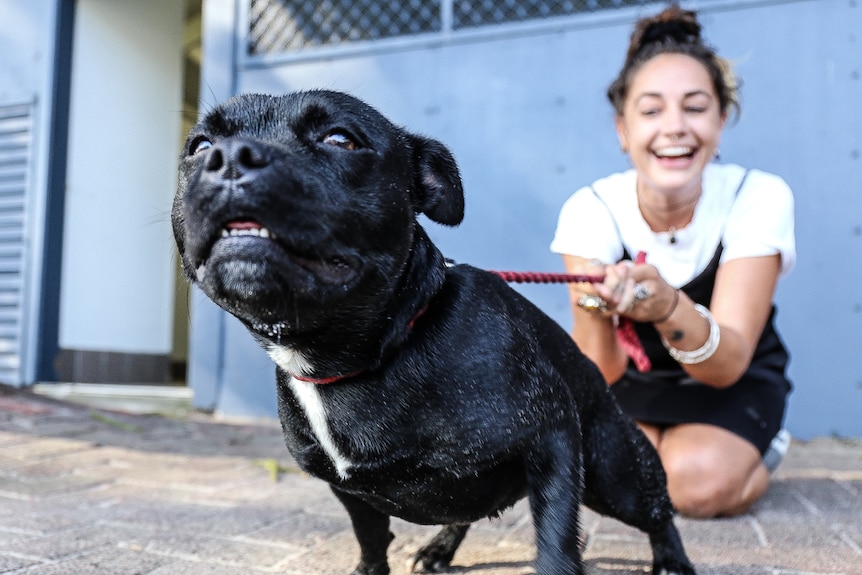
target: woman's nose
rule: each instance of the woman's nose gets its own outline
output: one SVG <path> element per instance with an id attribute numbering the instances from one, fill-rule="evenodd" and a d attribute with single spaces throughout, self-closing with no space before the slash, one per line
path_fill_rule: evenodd
<path id="1" fill-rule="evenodd" d="M 687 129 L 684 115 L 679 111 L 668 111 L 665 115 L 664 121 L 662 127 L 663 134 L 673 141 L 677 140 L 685 134 Z"/>

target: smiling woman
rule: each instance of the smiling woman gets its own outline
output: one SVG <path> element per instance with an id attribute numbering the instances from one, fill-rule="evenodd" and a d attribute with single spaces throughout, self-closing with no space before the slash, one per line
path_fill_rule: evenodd
<path id="1" fill-rule="evenodd" d="M 769 471 L 763 461 L 781 460 L 769 450 L 787 443 L 781 427 L 790 384 L 785 374 L 788 356 L 775 330 L 773 299 L 777 280 L 794 266 L 793 196 L 781 178 L 760 171 L 713 163 L 729 113 L 738 108 L 737 83 L 725 62 L 703 40 L 695 13 L 673 6 L 636 24 L 623 68 L 606 94 L 615 110 L 615 127 L 622 150 L 628 154 L 633 169 L 601 179 L 577 191 L 563 206 L 551 250 L 562 254 L 570 274 L 604 274 L 604 284 L 572 283 L 573 338 L 601 370 L 623 409 L 634 418 L 658 450 L 668 476 L 669 493 L 676 507 L 685 514 L 704 517 L 742 513 L 767 490 Z M 634 362 L 616 336 L 620 318 L 633 322 L 650 362 Z M 634 261 L 633 254 L 649 254 Z"/>

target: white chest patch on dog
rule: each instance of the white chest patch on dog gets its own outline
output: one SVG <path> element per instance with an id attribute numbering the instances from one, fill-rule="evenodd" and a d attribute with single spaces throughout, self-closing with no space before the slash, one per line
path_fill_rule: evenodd
<path id="1" fill-rule="evenodd" d="M 329 427 L 324 406 L 321 400 L 316 383 L 306 382 L 291 378 L 290 386 L 301 405 L 320 446 L 332 461 L 339 476 L 345 480 L 349 478 L 348 471 L 352 464 L 340 451 L 334 442 Z"/>
<path id="2" fill-rule="evenodd" d="M 289 347 L 270 343 L 266 349 L 267 353 L 276 364 L 288 373 L 292 374 L 305 375 L 309 374 L 313 372 L 313 368 L 308 360 L 300 353 Z"/>
<path id="3" fill-rule="evenodd" d="M 339 476 L 345 480 L 349 478 L 348 470 L 352 464 L 339 450 L 332 437 L 326 415 L 326 411 L 315 383 L 301 381 L 291 377 L 290 386 L 304 412 L 318 443 L 333 463 Z M 302 354 L 290 348 L 273 344 L 268 347 L 267 352 L 276 364 L 290 374 L 307 374 L 313 371 L 312 366 Z"/>

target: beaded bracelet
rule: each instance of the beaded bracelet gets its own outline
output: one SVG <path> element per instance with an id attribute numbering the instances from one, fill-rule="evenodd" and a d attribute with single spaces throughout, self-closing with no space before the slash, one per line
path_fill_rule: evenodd
<path id="1" fill-rule="evenodd" d="M 670 345 L 665 338 L 662 337 L 662 343 L 674 360 L 682 364 L 697 364 L 707 360 L 713 355 L 719 346 L 720 338 L 720 329 L 709 310 L 700 304 L 695 304 L 694 308 L 701 316 L 709 322 L 710 329 L 708 339 L 700 348 L 689 351 L 680 350 Z"/>

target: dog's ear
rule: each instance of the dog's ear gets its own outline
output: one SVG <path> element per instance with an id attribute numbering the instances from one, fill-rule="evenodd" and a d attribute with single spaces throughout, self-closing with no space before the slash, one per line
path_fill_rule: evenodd
<path id="1" fill-rule="evenodd" d="M 457 164 L 451 152 L 440 141 L 410 134 L 414 160 L 415 195 L 413 201 L 416 210 L 425 214 L 431 220 L 441 224 L 453 226 L 460 224 L 464 215 L 464 198 L 462 182 Z"/>

